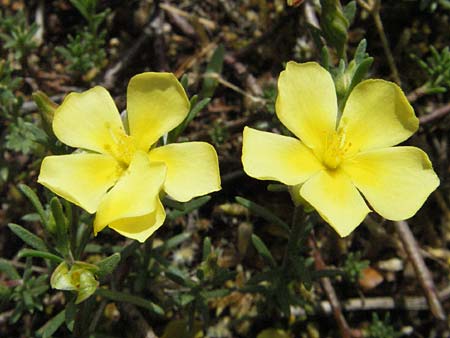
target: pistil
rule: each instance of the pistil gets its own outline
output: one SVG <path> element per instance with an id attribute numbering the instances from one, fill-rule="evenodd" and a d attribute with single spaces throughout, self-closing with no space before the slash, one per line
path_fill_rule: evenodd
<path id="1" fill-rule="evenodd" d="M 351 146 L 351 143 L 346 141 L 346 137 L 345 132 L 343 129 L 338 130 L 338 131 L 330 133 L 327 138 L 326 143 L 325 149 L 322 157 L 322 161 L 324 165 L 328 168 L 332 170 L 336 169 L 340 165 L 346 154 L 348 150 Z"/>

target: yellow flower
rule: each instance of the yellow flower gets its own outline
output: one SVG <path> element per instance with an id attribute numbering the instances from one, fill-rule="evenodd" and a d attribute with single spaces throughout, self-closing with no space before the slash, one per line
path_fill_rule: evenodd
<path id="1" fill-rule="evenodd" d="M 278 118 L 299 139 L 256 130 L 246 127 L 244 131 L 242 159 L 245 171 L 248 175 L 261 180 L 276 180 L 290 186 L 293 194 L 304 199 L 313 206 L 324 219 L 342 236 L 348 235 L 362 222 L 370 210 L 361 193 L 372 209 L 389 220 L 400 220 L 412 217 L 422 205 L 428 196 L 440 184 L 427 155 L 418 148 L 406 146 L 392 147 L 410 137 L 418 128 L 418 121 L 411 106 L 399 87 L 393 83 L 381 80 L 366 80 L 357 85 L 350 94 L 340 119 L 338 117 L 338 109 L 334 83 L 329 73 L 315 62 L 301 63 L 289 62 L 279 78 L 276 110 Z"/>
<path id="2" fill-rule="evenodd" d="M 114 102 L 106 89 L 98 86 L 79 94 L 75 93 L 69 94 L 55 112 L 53 123 L 53 130 L 58 139 L 67 145 L 89 151 L 76 151 L 71 155 L 49 156 L 43 160 L 38 181 L 54 192 L 91 213 L 97 212 L 94 223 L 94 233 L 96 234 L 107 226 L 127 237 L 143 242 L 162 225 L 165 219 L 165 212 L 158 195 L 162 189 L 173 199 L 183 202 L 188 201 L 194 197 L 220 190 L 220 179 L 217 155 L 214 149 L 210 144 L 202 142 L 189 142 L 155 147 L 155 143 L 165 134 L 181 123 L 188 114 L 190 105 L 183 88 L 172 73 L 143 73 L 133 77 L 129 83 L 127 93 L 127 133 Z"/>

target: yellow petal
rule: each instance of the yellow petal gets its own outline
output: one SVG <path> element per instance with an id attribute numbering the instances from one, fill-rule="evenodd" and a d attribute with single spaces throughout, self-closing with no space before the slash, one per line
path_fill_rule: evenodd
<path id="1" fill-rule="evenodd" d="M 315 62 L 309 62 L 300 64 L 293 62 L 288 62 L 285 71 L 281 72 L 278 82 L 278 96 L 276 102 L 276 113 L 281 122 L 292 132 L 306 145 L 317 153 L 322 152 L 323 144 L 327 136 L 335 130 L 337 114 L 337 101 L 334 84 L 330 74 L 323 68 Z"/>
<path id="2" fill-rule="evenodd" d="M 138 148 L 144 151 L 148 151 L 151 145 L 155 143 L 160 137 L 180 124 L 185 118 L 189 112 L 190 104 L 183 87 L 172 73 L 157 73 L 147 72 L 135 76 L 130 80 L 127 93 L 127 109 L 130 134 L 137 140 Z"/>
<path id="3" fill-rule="evenodd" d="M 247 127 L 245 127 L 243 135 L 243 142 L 242 159 L 244 170 L 249 176 L 262 180 L 272 180 L 279 181 L 287 185 L 294 185 L 302 183 L 315 173 L 323 168 L 310 149 L 305 146 L 297 139 L 272 133 L 260 131 Z"/>
<path id="4" fill-rule="evenodd" d="M 167 175 L 164 184 L 164 190 L 172 198 L 181 202 L 185 202 L 195 197 L 207 194 L 221 189 L 220 182 L 220 177 L 217 154 L 215 150 L 210 144 L 203 142 L 185 142 L 187 143 L 171 144 L 156 148 L 150 151 L 149 156 L 151 162 L 162 162 L 166 164 L 167 168 Z"/>
<path id="5" fill-rule="evenodd" d="M 101 231 L 104 227 L 113 222 L 121 219 L 141 216 L 146 215 L 154 211 L 157 206 L 156 199 L 162 187 L 166 174 L 166 166 L 162 163 L 150 163 L 146 153 L 138 151 L 134 156 L 127 171 L 122 175 L 116 185 L 108 192 L 100 203 L 94 223 L 94 233 Z"/>
<path id="6" fill-rule="evenodd" d="M 55 112 L 53 123 L 53 131 L 60 141 L 72 147 L 88 149 L 94 151 L 102 153 L 109 153 L 109 149 L 115 146 L 115 141 L 118 135 L 124 135 L 124 131 L 120 116 L 115 104 L 107 90 L 98 86 L 81 93 L 73 93 L 69 94 Z"/>
<path id="7" fill-rule="evenodd" d="M 341 237 L 347 236 L 363 221 L 365 217 L 370 211 L 362 197 L 352 183 L 347 175 L 339 170 L 329 171 L 324 170 L 305 182 L 300 191 L 301 196 L 316 209 L 321 216 L 334 228 Z"/>
<path id="8" fill-rule="evenodd" d="M 348 174 L 356 186 L 363 194 L 375 211 L 384 217 L 391 220 L 403 220 L 413 216 L 423 204 L 431 192 L 435 190 L 439 184 L 439 179 L 433 170 L 431 162 L 423 151 L 414 147 L 394 147 L 369 151 L 359 154 L 343 163 L 342 167 Z"/>
<path id="9" fill-rule="evenodd" d="M 111 223 L 109 227 L 120 233 L 123 236 L 143 242 L 155 232 L 164 222 L 166 214 L 163 206 L 157 196 L 155 203 L 156 209 L 150 213 L 146 215 L 135 217 L 121 219 Z"/>
<path id="10" fill-rule="evenodd" d="M 401 89 L 394 83 L 382 80 L 366 80 L 357 85 L 351 93 L 347 101 L 339 126 L 339 128 L 343 128 L 346 138 L 351 144 L 350 152 L 354 154 L 360 151 L 372 149 L 388 147 L 399 143 L 410 137 L 418 128 L 419 122 L 412 108 Z"/>
<path id="11" fill-rule="evenodd" d="M 42 163 L 38 182 L 45 186 L 56 194 L 81 207 L 90 213 L 95 213 L 102 198 L 109 188 L 114 185 L 121 173 L 121 170 L 116 161 L 111 156 L 100 154 L 76 154 L 45 157 Z"/>

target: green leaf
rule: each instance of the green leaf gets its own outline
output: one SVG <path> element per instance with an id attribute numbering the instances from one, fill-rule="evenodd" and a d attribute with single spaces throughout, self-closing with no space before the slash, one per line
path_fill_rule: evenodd
<path id="1" fill-rule="evenodd" d="M 59 247 L 68 246 L 68 226 L 67 228 L 68 223 L 66 217 L 62 208 L 61 202 L 59 201 L 58 197 L 53 197 L 50 201 L 50 207 L 52 211 L 53 217 L 55 220 L 55 230 L 58 243 Z"/>
<path id="2" fill-rule="evenodd" d="M 29 231 L 23 227 L 19 225 L 13 223 L 9 223 L 8 226 L 12 232 L 13 232 L 27 244 L 33 248 L 38 250 L 41 251 L 47 252 L 48 250 L 47 246 L 46 245 L 43 240 Z"/>
<path id="3" fill-rule="evenodd" d="M 321 63 L 324 68 L 328 71 L 329 71 L 330 67 L 330 55 L 327 47 L 325 46 L 323 46 L 321 50 Z"/>
<path id="4" fill-rule="evenodd" d="M 120 253 L 115 253 L 110 256 L 102 260 L 96 264 L 99 268 L 99 270 L 97 273 L 98 276 L 101 277 L 105 276 L 113 272 L 119 263 L 121 259 L 121 257 Z"/>
<path id="5" fill-rule="evenodd" d="M 195 118 L 198 113 L 208 105 L 211 100 L 212 99 L 208 97 L 201 100 L 192 107 L 187 117 L 186 118 L 186 125 L 187 125 Z"/>
<path id="6" fill-rule="evenodd" d="M 254 234 L 252 234 L 252 242 L 254 246 L 258 252 L 263 258 L 271 267 L 275 267 L 276 263 L 268 248 L 267 247 L 260 237 Z"/>
<path id="7" fill-rule="evenodd" d="M 194 296 L 191 294 L 181 294 L 179 298 L 179 301 L 181 306 L 185 306 L 189 304 L 190 303 L 195 300 L 195 296 Z"/>
<path id="8" fill-rule="evenodd" d="M 201 98 L 208 98 L 212 97 L 216 88 L 218 83 L 217 79 L 213 77 L 208 75 L 216 74 L 220 74 L 222 73 L 224 57 L 225 55 L 225 48 L 221 43 L 216 49 L 213 54 L 210 61 L 207 66 L 200 94 Z"/>
<path id="9" fill-rule="evenodd" d="M 175 219 L 191 212 L 199 208 L 210 200 L 212 198 L 209 196 L 203 196 L 198 198 L 197 198 L 185 203 L 185 209 L 184 211 L 176 210 L 168 213 L 167 217 L 170 219 Z"/>
<path id="10" fill-rule="evenodd" d="M 188 114 L 181 124 L 179 125 L 173 130 L 169 133 L 168 139 L 168 143 L 172 143 L 176 141 L 178 138 L 183 132 L 188 125 L 196 116 L 201 110 L 207 106 L 211 99 L 209 98 L 205 98 L 198 102 L 198 96 L 196 95 L 191 98 L 190 103 L 191 101 L 191 106 L 190 110 Z"/>
<path id="11" fill-rule="evenodd" d="M 351 1 L 343 7 L 343 13 L 346 19 L 348 20 L 350 26 L 352 24 L 355 16 L 357 7 L 356 5 L 356 1 Z"/>
<path id="12" fill-rule="evenodd" d="M 435 87 L 430 87 L 425 90 L 426 94 L 433 94 L 444 93 L 448 90 L 444 87 L 437 86 Z"/>
<path id="13" fill-rule="evenodd" d="M 96 4 L 95 3 L 95 1 L 87 1 L 89 2 L 78 0 L 70 0 L 71 3 L 80 13 L 87 21 L 91 21 L 92 14 L 95 13 L 95 4 L 93 9 L 92 8 L 92 3 Z"/>
<path id="14" fill-rule="evenodd" d="M 55 222 L 55 231 L 56 237 L 57 247 L 62 254 L 67 255 L 69 250 L 68 229 L 68 223 L 63 211 L 61 203 L 57 197 L 53 197 L 50 202 L 50 205 Z"/>
<path id="15" fill-rule="evenodd" d="M 366 53 L 367 43 L 366 39 L 362 39 L 358 45 L 354 55 L 354 61 L 358 66 L 366 57 Z"/>
<path id="16" fill-rule="evenodd" d="M 187 91 L 189 83 L 187 74 L 183 74 L 180 80 L 180 82 L 183 87 L 185 91 Z"/>
<path id="17" fill-rule="evenodd" d="M 36 92 L 31 95 L 33 100 L 37 106 L 43 122 L 44 131 L 46 132 L 48 136 L 54 138 L 54 133 L 52 127 L 52 123 L 55 111 L 58 105 L 49 98 L 45 93 L 41 91 Z"/>
<path id="18" fill-rule="evenodd" d="M 25 284 L 26 283 L 27 283 L 30 278 L 32 274 L 32 259 L 31 257 L 27 257 L 26 259 L 25 266 L 22 278 Z M 20 257 L 20 251 L 19 253 L 19 259 Z"/>
<path id="19" fill-rule="evenodd" d="M 66 306 L 65 313 L 65 323 L 67 328 L 72 332 L 74 327 L 75 320 L 77 307 L 76 306 L 73 300 L 69 302 L 68 302 Z"/>
<path id="20" fill-rule="evenodd" d="M 289 190 L 288 186 L 287 186 L 283 184 L 270 183 L 272 184 L 268 184 L 267 189 L 268 191 L 273 192 L 288 192 Z"/>
<path id="21" fill-rule="evenodd" d="M 372 57 L 367 57 L 362 61 L 360 62 L 355 71 L 352 78 L 351 83 L 348 89 L 347 94 L 347 98 L 355 86 L 363 80 L 370 68 L 374 60 Z"/>
<path id="22" fill-rule="evenodd" d="M 18 256 L 19 258 L 26 257 L 36 257 L 41 258 L 48 259 L 55 262 L 60 263 L 64 261 L 64 259 L 48 252 L 41 251 L 29 249 L 23 249 L 19 251 Z"/>
<path id="23" fill-rule="evenodd" d="M 34 191 L 26 185 L 24 184 L 19 184 L 18 187 L 23 194 L 28 198 L 38 213 L 41 219 L 41 221 L 45 228 L 50 232 L 49 230 L 50 230 L 48 226 L 48 218 L 46 213 L 39 199 Z"/>
<path id="24" fill-rule="evenodd" d="M 269 222 L 279 226 L 280 227 L 288 234 L 290 233 L 290 229 L 288 225 L 282 220 L 280 218 L 264 207 L 253 202 L 247 199 L 238 196 L 236 197 L 235 198 L 236 202 L 242 205 L 247 208 L 255 214 L 263 218 Z"/>
<path id="25" fill-rule="evenodd" d="M 122 260 L 126 260 L 140 245 L 141 244 L 137 241 L 133 241 L 125 247 L 120 251 L 121 257 Z"/>
<path id="26" fill-rule="evenodd" d="M 192 237 L 190 233 L 182 233 L 172 237 L 163 244 L 165 250 L 170 250 L 174 248 L 186 240 Z"/>
<path id="27" fill-rule="evenodd" d="M 52 336 L 64 322 L 65 320 L 65 310 L 63 310 L 54 317 L 45 323 L 42 327 L 37 330 L 36 334 L 40 337 L 44 338 L 48 338 Z"/>
<path id="28" fill-rule="evenodd" d="M 99 296 L 115 301 L 128 303 L 144 308 L 157 315 L 162 316 L 164 315 L 164 310 L 158 305 L 148 300 L 122 292 L 115 291 L 99 288 L 95 293 Z"/>
<path id="29" fill-rule="evenodd" d="M 211 240 L 210 237 L 206 236 L 203 242 L 203 250 L 202 254 L 203 258 L 203 262 L 204 260 L 205 262 L 210 255 L 212 250 Z"/>
<path id="30" fill-rule="evenodd" d="M 345 49 L 348 36 L 347 37 L 347 32 L 350 24 L 343 11 L 340 1 L 332 0 L 319 0 L 322 8 L 320 20 L 323 35 L 328 43 L 333 46 L 336 50 L 339 58 L 344 58 L 345 54 Z"/>
<path id="31" fill-rule="evenodd" d="M 17 280 L 21 279 L 21 277 L 18 273 L 14 266 L 13 266 L 7 261 L 3 259 L 0 259 L 0 272 L 2 272 L 6 274 L 11 280 Z"/>
<path id="32" fill-rule="evenodd" d="M 216 298 L 221 298 L 226 296 L 230 294 L 231 292 L 231 290 L 227 289 L 215 289 L 217 290 L 206 291 L 202 292 L 203 297 L 207 299 Z"/>
<path id="33" fill-rule="evenodd" d="M 174 282 L 180 285 L 184 286 L 193 287 L 195 284 L 191 281 L 189 277 L 180 270 L 175 267 L 171 266 L 164 272 L 165 276 Z"/>
<path id="34" fill-rule="evenodd" d="M 167 196 L 165 196 L 162 202 L 165 206 L 176 210 L 183 211 L 185 210 L 185 206 L 184 203 L 176 201 Z"/>

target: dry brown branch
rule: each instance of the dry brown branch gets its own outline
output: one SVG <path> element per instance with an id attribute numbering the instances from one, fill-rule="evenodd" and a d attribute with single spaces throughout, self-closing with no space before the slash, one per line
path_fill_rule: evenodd
<path id="1" fill-rule="evenodd" d="M 352 338 L 352 333 L 344 316 L 342 312 L 341 304 L 338 299 L 335 291 L 328 277 L 323 277 L 321 280 L 322 287 L 325 292 L 329 302 L 334 317 L 339 327 L 340 333 L 343 338 Z M 309 245 L 312 250 L 316 269 L 320 271 L 326 269 L 326 266 L 324 261 L 313 237 L 310 237 L 308 241 Z"/>
<path id="2" fill-rule="evenodd" d="M 426 124 L 432 122 L 445 116 L 450 113 L 450 103 L 447 103 L 447 104 L 437 109 L 433 112 L 429 114 L 422 116 L 419 118 L 420 124 Z"/>
<path id="3" fill-rule="evenodd" d="M 439 320 L 445 320 L 446 316 L 438 297 L 434 283 L 430 272 L 426 266 L 423 258 L 420 253 L 420 249 L 406 221 L 398 221 L 394 223 L 397 232 L 401 240 L 405 250 L 414 268 L 416 275 L 423 290 L 432 314 Z"/>
<path id="4" fill-rule="evenodd" d="M 262 89 L 257 82 L 254 76 L 250 73 L 245 65 L 237 60 L 234 55 L 227 53 L 224 58 L 224 62 L 228 65 L 234 70 L 238 77 L 242 78 L 242 79 L 246 86 L 253 96 L 262 97 L 263 93 Z"/>
<path id="5" fill-rule="evenodd" d="M 429 310 L 429 307 L 426 298 L 422 296 L 408 296 L 395 298 L 386 296 L 384 297 L 358 298 L 350 298 L 341 302 L 342 310 L 347 312 L 366 311 L 375 311 L 396 310 L 418 311 Z M 332 307 L 329 301 L 321 301 L 316 309 L 319 314 L 332 315 Z M 441 302 L 447 301 L 450 297 L 450 286 L 438 292 L 438 296 Z M 305 309 L 298 307 L 292 307 L 292 313 L 295 315 L 306 315 Z"/>
<path id="6" fill-rule="evenodd" d="M 119 75 L 124 69 L 128 68 L 139 54 L 142 48 L 147 44 L 151 37 L 154 37 L 154 44 L 158 46 L 158 48 L 164 48 L 162 33 L 162 23 L 163 19 L 160 9 L 159 1 L 154 1 L 154 11 L 150 16 L 149 21 L 136 41 L 127 51 L 116 64 L 109 68 L 105 73 L 101 84 L 108 89 L 113 88 Z M 165 54 L 165 50 L 155 50 L 158 67 L 161 70 L 167 67 L 164 56 L 161 59 L 161 55 Z"/>
<path id="7" fill-rule="evenodd" d="M 389 42 L 386 35 L 380 13 L 381 5 L 381 0 L 369 0 L 371 1 L 358 0 L 358 4 L 364 9 L 370 13 L 373 19 L 380 38 L 387 61 L 391 71 L 393 80 L 399 85 L 401 85 L 401 80 L 399 74 L 392 51 L 390 47 Z"/>
<path id="8" fill-rule="evenodd" d="M 413 103 L 426 94 L 426 89 L 429 87 L 425 84 L 415 89 L 406 95 L 409 102 Z"/>
<path id="9" fill-rule="evenodd" d="M 175 71 L 174 73 L 176 77 L 179 77 L 196 64 L 203 61 L 204 58 L 212 51 L 217 47 L 217 43 L 215 42 L 211 42 L 193 55 L 186 58 Z"/>
<path id="10" fill-rule="evenodd" d="M 161 5 L 160 3 L 160 8 L 167 12 L 169 12 L 177 15 L 183 17 L 190 19 L 194 19 L 194 18 L 199 21 L 198 22 L 204 26 L 209 29 L 214 30 L 216 29 L 216 25 L 213 21 L 203 18 L 196 18 L 195 15 L 189 13 L 166 3 L 162 3 Z"/>

